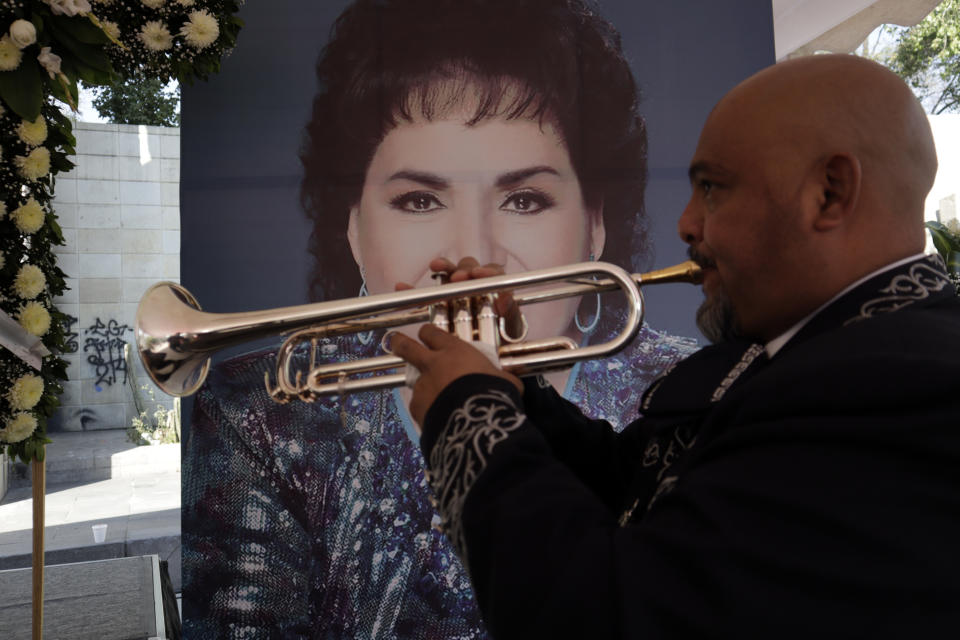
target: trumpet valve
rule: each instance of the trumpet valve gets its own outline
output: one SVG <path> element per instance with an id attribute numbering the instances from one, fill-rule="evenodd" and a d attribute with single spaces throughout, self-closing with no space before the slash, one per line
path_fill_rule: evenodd
<path id="1" fill-rule="evenodd" d="M 492 296 L 488 295 L 479 297 L 476 301 L 477 307 L 476 317 L 477 319 L 477 337 L 478 341 L 497 347 L 499 343 L 498 321 L 498 317 L 494 309 Z"/>
<path id="2" fill-rule="evenodd" d="M 470 342 L 474 340 L 474 331 L 473 327 L 474 321 L 473 316 L 471 312 L 469 300 L 465 299 L 457 299 L 452 302 L 453 312 L 453 332 L 456 336 L 465 341 Z"/>
<path id="3" fill-rule="evenodd" d="M 430 322 L 434 325 L 446 332 L 450 332 L 450 326 L 449 309 L 446 303 L 437 303 L 430 306 Z"/>

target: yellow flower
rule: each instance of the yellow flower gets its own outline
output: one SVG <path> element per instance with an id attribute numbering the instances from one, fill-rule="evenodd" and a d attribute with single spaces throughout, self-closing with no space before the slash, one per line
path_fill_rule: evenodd
<path id="1" fill-rule="evenodd" d="M 35 301 L 30 301 L 21 307 L 18 318 L 21 325 L 27 332 L 38 337 L 46 334 L 49 329 L 51 321 L 50 315 L 44 305 Z"/>
<path id="2" fill-rule="evenodd" d="M 27 410 L 31 409 L 39 402 L 44 390 L 44 384 L 42 378 L 33 374 L 29 373 L 22 376 L 15 381 L 11 387 L 7 395 L 11 406 L 17 410 Z"/>
<path id="3" fill-rule="evenodd" d="M 141 0 L 142 4 L 147 7 L 153 9 L 158 9 L 163 6 L 165 0 Z"/>
<path id="4" fill-rule="evenodd" d="M 22 121 L 17 130 L 18 135 L 23 142 L 34 147 L 40 145 L 46 140 L 48 133 L 47 125 L 43 116 L 41 115 L 34 122 Z"/>
<path id="5" fill-rule="evenodd" d="M 100 24 L 103 31 L 113 40 L 119 40 L 121 33 L 118 25 L 114 22 L 107 20 L 102 20 Z"/>
<path id="6" fill-rule="evenodd" d="M 167 27 L 161 21 L 148 21 L 141 29 L 139 37 L 146 48 L 152 51 L 163 51 L 172 47 L 173 39 Z"/>
<path id="7" fill-rule="evenodd" d="M 189 7 L 194 5 L 195 4 L 195 0 L 176 0 L 178 4 L 185 7 Z"/>
<path id="8" fill-rule="evenodd" d="M 22 205 L 12 212 L 11 218 L 20 231 L 26 234 L 31 234 L 36 232 L 43 226 L 45 219 L 45 213 L 42 207 L 35 199 L 31 197 Z"/>
<path id="9" fill-rule="evenodd" d="M 0 71 L 10 71 L 16 69 L 20 64 L 22 57 L 22 52 L 8 35 L 4 35 L 0 40 Z"/>
<path id="10" fill-rule="evenodd" d="M 180 28 L 180 33 L 189 45 L 196 49 L 203 49 L 214 43 L 217 39 L 219 35 L 219 26 L 217 20 L 210 13 L 205 10 L 195 10 L 190 13 L 189 20 Z"/>
<path id="11" fill-rule="evenodd" d="M 37 426 L 36 418 L 31 414 L 23 412 L 18 412 L 7 421 L 6 427 L 0 430 L 0 442 L 13 443 L 19 442 L 27 438 L 33 433 Z"/>
<path id="12" fill-rule="evenodd" d="M 22 176 L 28 180 L 36 180 L 47 175 L 50 171 L 50 153 L 48 149 L 44 147 L 37 147 L 30 152 L 27 156 L 16 156 L 15 162 L 19 168 Z"/>
<path id="13" fill-rule="evenodd" d="M 43 291 L 46 285 L 45 277 L 41 269 L 34 265 L 28 264 L 24 264 L 18 272 L 14 280 L 14 288 L 16 292 L 21 298 L 28 299 L 33 299 Z"/>
<path id="14" fill-rule="evenodd" d="M 0 251 L 0 269 L 4 268 L 5 262 L 5 256 L 3 252 L 4 251 Z"/>

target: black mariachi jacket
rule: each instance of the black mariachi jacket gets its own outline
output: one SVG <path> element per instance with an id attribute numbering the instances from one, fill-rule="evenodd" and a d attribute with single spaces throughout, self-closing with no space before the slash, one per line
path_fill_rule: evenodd
<path id="1" fill-rule="evenodd" d="M 617 435 L 605 423 L 588 419 L 552 392 L 529 383 L 523 396 L 499 377 L 465 376 L 446 389 L 427 414 L 422 446 L 446 530 L 468 568 L 486 622 L 496 638 L 879 637 L 942 637 L 960 630 L 960 303 L 937 258 L 924 258 L 873 277 L 820 312 L 770 361 L 759 345 L 723 344 L 700 350 L 650 387 L 641 406 L 643 417 Z"/>

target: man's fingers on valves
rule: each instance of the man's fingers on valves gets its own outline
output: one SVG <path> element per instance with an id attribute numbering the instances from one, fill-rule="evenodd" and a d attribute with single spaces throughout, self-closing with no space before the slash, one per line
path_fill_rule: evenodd
<path id="1" fill-rule="evenodd" d="M 397 332 L 393 332 L 390 336 L 387 346 L 390 352 L 399 357 L 409 362 L 421 370 L 424 370 L 430 359 L 431 353 L 428 348 L 409 337 Z"/>

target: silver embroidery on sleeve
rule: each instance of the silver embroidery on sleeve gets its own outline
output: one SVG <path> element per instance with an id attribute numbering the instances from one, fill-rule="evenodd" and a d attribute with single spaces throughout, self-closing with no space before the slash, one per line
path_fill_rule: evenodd
<path id="1" fill-rule="evenodd" d="M 442 518 L 444 530 L 462 559 L 466 557 L 466 547 L 462 527 L 462 510 L 466 497 L 476 480 L 487 465 L 488 458 L 495 447 L 525 422 L 526 416 L 517 407 L 509 395 L 498 390 L 472 396 L 450 416 L 430 454 L 427 476 L 437 500 L 438 510 Z"/>
<path id="2" fill-rule="evenodd" d="M 893 277 L 887 286 L 879 290 L 882 295 L 867 301 L 861 307 L 858 315 L 851 318 L 844 323 L 846 325 L 869 318 L 881 313 L 892 312 L 923 299 L 952 285 L 944 272 L 939 256 L 931 256 L 935 258 L 918 262 L 911 267 L 907 273 L 901 273 Z"/>

